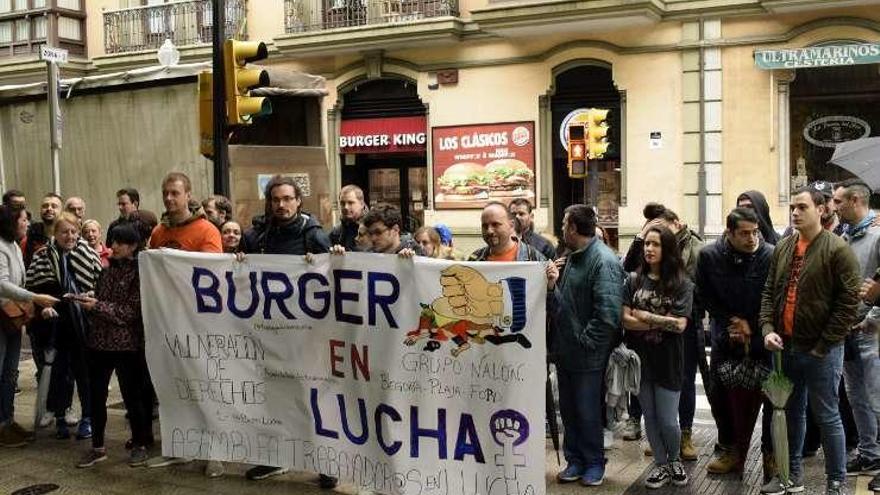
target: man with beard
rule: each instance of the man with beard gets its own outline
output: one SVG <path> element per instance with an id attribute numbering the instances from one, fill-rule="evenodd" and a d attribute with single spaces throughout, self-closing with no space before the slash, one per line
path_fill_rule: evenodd
<path id="1" fill-rule="evenodd" d="M 229 199 L 221 195 L 213 195 L 205 199 L 201 202 L 201 206 L 207 219 L 219 229 L 226 221 L 232 219 L 233 213 L 233 206 Z"/>
<path id="2" fill-rule="evenodd" d="M 880 417 L 880 358 L 878 354 L 878 338 L 874 322 L 867 318 L 872 305 L 860 301 L 856 323 L 846 338 L 847 354 L 844 366 L 845 385 L 858 433 L 858 453 L 847 465 L 847 473 L 851 475 L 876 475 L 880 470 L 880 444 L 878 440 L 878 421 Z M 863 279 L 871 279 L 880 265 L 880 227 L 875 226 L 876 213 L 869 209 L 870 188 L 862 182 L 856 179 L 838 183 L 834 192 L 833 199 L 839 218 L 850 227 L 843 237 L 849 244 L 858 259 Z"/>
<path id="3" fill-rule="evenodd" d="M 555 292 L 557 314 L 553 343 L 556 358 L 561 412 L 565 431 L 563 450 L 568 466 L 556 476 L 561 483 L 577 481 L 586 486 L 597 486 L 603 484 L 606 460 L 603 453 L 602 395 L 605 370 L 612 350 L 619 340 L 623 299 L 623 271 L 617 258 L 607 246 L 596 238 L 596 214 L 591 207 L 581 204 L 566 207 L 563 222 L 563 241 L 571 253 L 567 256 L 562 277 L 558 280 Z"/>
<path id="4" fill-rule="evenodd" d="M 515 228 L 516 216 L 503 203 L 494 201 L 489 203 L 483 208 L 481 219 L 482 236 L 487 246 L 474 251 L 468 261 L 546 261 L 546 257 L 533 247 L 517 238 Z"/>
<path id="5" fill-rule="evenodd" d="M 41 222 L 36 222 L 31 224 L 28 229 L 26 237 L 22 241 L 22 249 L 25 266 L 30 266 L 34 253 L 47 244 L 54 235 L 54 224 L 62 209 L 63 201 L 62 197 L 54 192 L 50 192 L 45 195 L 41 201 L 40 210 Z"/>
<path id="6" fill-rule="evenodd" d="M 761 380 L 748 383 L 737 380 L 730 371 L 739 366 L 747 366 L 769 368 L 770 357 L 764 348 L 758 325 L 762 289 L 766 280 L 773 248 L 760 231 L 761 220 L 753 208 L 738 207 L 727 216 L 727 229 L 720 240 L 704 248 L 699 255 L 696 279 L 696 291 L 710 315 L 711 341 L 711 371 L 715 386 L 714 395 L 720 407 L 713 408 L 719 439 L 724 448 L 716 459 L 707 465 L 707 470 L 712 474 L 742 473 L 756 418 L 762 404 Z M 765 405 L 762 426 L 762 448 L 765 483 L 775 474 L 770 429 L 771 409 Z"/>
<path id="7" fill-rule="evenodd" d="M 521 240 L 537 249 L 543 256 L 549 260 L 555 259 L 556 254 L 555 249 L 548 241 L 539 234 L 534 231 L 534 215 L 531 202 L 525 198 L 515 198 L 510 203 L 508 208 L 516 217 L 518 224 L 518 233 Z"/>
<path id="8" fill-rule="evenodd" d="M 329 252 L 330 242 L 317 219 L 301 211 L 302 199 L 302 192 L 298 184 L 290 177 L 276 175 L 266 184 L 265 193 L 264 222 L 246 232 L 244 236 L 246 240 L 246 252 L 264 254 L 303 255 L 325 253 Z M 288 472 L 289 468 L 262 465 L 253 467 L 246 472 L 246 478 L 253 481 L 259 481 Z M 334 488 L 337 484 L 337 479 L 321 473 L 319 483 L 322 488 Z"/>
<path id="9" fill-rule="evenodd" d="M 364 201 L 364 194 L 361 188 L 355 185 L 350 184 L 343 187 L 339 193 L 339 206 L 341 219 L 339 224 L 333 228 L 329 235 L 331 245 L 338 245 L 344 247 L 346 251 L 357 251 L 358 247 L 357 242 L 359 223 L 367 211 L 367 208 Z"/>

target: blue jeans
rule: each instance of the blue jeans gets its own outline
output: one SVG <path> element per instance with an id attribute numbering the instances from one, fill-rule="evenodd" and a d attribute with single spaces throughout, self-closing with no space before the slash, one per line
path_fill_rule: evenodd
<path id="1" fill-rule="evenodd" d="M 807 353 L 791 350 L 789 345 L 783 352 L 783 371 L 793 384 L 793 391 L 787 406 L 787 414 L 790 466 L 791 475 L 795 479 L 802 479 L 802 453 L 806 427 L 807 399 L 809 394 L 812 414 L 821 432 L 822 444 L 825 454 L 825 472 L 829 481 L 845 481 L 846 469 L 846 460 L 845 437 L 838 406 L 838 389 L 843 369 L 843 344 L 830 348 L 827 355 L 821 358 L 814 357 Z"/>
<path id="2" fill-rule="evenodd" d="M 646 432 L 656 464 L 662 465 L 679 460 L 680 452 L 681 431 L 679 426 L 678 417 L 680 392 L 667 389 L 653 383 L 642 381 L 638 395 L 645 421 Z"/>
<path id="3" fill-rule="evenodd" d="M 559 389 L 559 404 L 564 430 L 563 451 L 567 463 L 581 467 L 604 464 L 601 394 L 604 372 L 573 372 L 557 366 L 557 373 Z"/>
<path id="4" fill-rule="evenodd" d="M 878 357 L 878 335 L 873 332 L 856 332 L 850 337 L 853 341 L 858 352 L 851 361 L 844 362 L 844 374 L 847 393 L 855 421 L 859 439 L 858 448 L 859 454 L 866 459 L 873 461 L 880 459 L 880 445 L 878 445 L 878 418 L 880 418 L 880 357 Z"/>
<path id="5" fill-rule="evenodd" d="M 10 334 L 0 329 L 0 425 L 4 425 L 14 420 L 14 403 L 15 391 L 18 375 L 21 345 L 21 332 Z"/>

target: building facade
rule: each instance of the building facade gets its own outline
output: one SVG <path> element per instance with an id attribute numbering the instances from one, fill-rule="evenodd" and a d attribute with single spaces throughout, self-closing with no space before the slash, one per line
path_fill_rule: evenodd
<path id="1" fill-rule="evenodd" d="M 268 65 L 325 76 L 329 94 L 321 102 L 321 140 L 326 149 L 331 198 L 342 185 L 355 182 L 365 190 L 369 204 L 389 203 L 401 207 L 410 230 L 422 224 L 446 223 L 467 246 L 478 243 L 480 206 L 487 201 L 526 197 L 535 204 L 538 229 L 558 233 L 565 205 L 585 200 L 597 206 L 602 224 L 621 245 L 643 225 L 641 210 L 646 202 L 659 201 L 678 212 L 692 228 L 712 235 L 722 232 L 724 217 L 743 190 L 758 189 L 766 195 L 777 227 L 786 226 L 791 188 L 816 179 L 839 180 L 847 173 L 827 163 L 835 143 L 880 133 L 880 1 L 736 0 L 556 1 L 408 0 L 227 0 L 227 32 L 270 44 Z M 181 49 L 182 63 L 210 60 L 210 1 L 90 0 L 85 9 L 85 51 L 65 70 L 91 75 L 155 64 L 155 50 L 169 37 Z M 609 152 L 591 167 L 588 180 L 568 178 L 564 128 L 592 107 L 609 109 Z M 0 0 L 0 83 L 39 80 L 44 69 L 29 53 L 3 56 L 3 9 L 15 0 Z M 46 16 L 61 15 L 49 7 Z"/>

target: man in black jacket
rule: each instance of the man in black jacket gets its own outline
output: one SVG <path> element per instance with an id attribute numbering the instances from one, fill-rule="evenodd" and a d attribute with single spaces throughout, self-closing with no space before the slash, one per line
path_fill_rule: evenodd
<path id="1" fill-rule="evenodd" d="M 340 190 L 339 197 L 339 206 L 341 218 L 340 223 L 332 229 L 329 235 L 331 245 L 340 245 L 344 247 L 346 251 L 357 251 L 358 248 L 356 240 L 358 235 L 359 223 L 367 212 L 367 208 L 364 201 L 364 194 L 362 189 L 355 185 L 350 184 L 345 186 Z"/>
<path id="2" fill-rule="evenodd" d="M 538 250 L 546 259 L 551 260 L 555 259 L 556 255 L 556 251 L 549 241 L 539 234 L 534 231 L 534 216 L 532 204 L 527 198 L 516 198 L 510 202 L 508 209 L 515 216 L 518 223 L 518 235 L 521 240 Z"/>
<path id="3" fill-rule="evenodd" d="M 316 219 L 301 211 L 302 193 L 298 185 L 290 177 L 276 176 L 267 183 L 265 191 L 265 221 L 251 229 L 245 235 L 245 250 L 250 253 L 299 255 L 327 253 L 330 248 L 329 240 Z M 256 466 L 246 472 L 246 479 L 257 481 L 286 473 L 289 468 L 269 466 Z M 321 474 L 319 483 L 322 488 L 334 488 L 337 484 L 337 479 Z"/>
<path id="4" fill-rule="evenodd" d="M 719 456 L 707 466 L 708 472 L 716 474 L 742 472 L 755 420 L 762 404 L 762 395 L 759 381 L 749 384 L 732 379 L 729 372 L 749 357 L 753 366 L 769 366 L 769 354 L 763 347 L 763 340 L 758 325 L 762 289 L 766 280 L 773 248 L 760 232 L 760 218 L 752 208 L 735 208 L 727 217 L 727 228 L 723 237 L 700 252 L 696 276 L 696 290 L 710 317 L 712 355 L 711 370 L 715 387 L 715 394 L 722 407 L 713 409 L 718 433 L 719 444 L 724 447 Z M 764 399 L 765 407 L 762 425 L 762 446 L 765 482 L 772 476 L 772 443 L 770 437 L 770 410 Z"/>
<path id="5" fill-rule="evenodd" d="M 267 185 L 265 192 L 265 221 L 249 229 L 245 234 L 245 253 L 306 255 L 307 253 L 316 254 L 329 252 L 330 242 L 317 219 L 301 211 L 302 193 L 298 185 L 290 177 L 274 176 Z"/>
<path id="6" fill-rule="evenodd" d="M 770 214 L 769 206 L 764 196 L 761 192 L 754 190 L 750 190 L 739 195 L 737 199 L 737 208 L 749 208 L 755 213 L 758 219 L 759 230 L 763 238 L 767 243 L 775 246 L 778 242 L 780 238 L 779 234 L 775 231 Z"/>

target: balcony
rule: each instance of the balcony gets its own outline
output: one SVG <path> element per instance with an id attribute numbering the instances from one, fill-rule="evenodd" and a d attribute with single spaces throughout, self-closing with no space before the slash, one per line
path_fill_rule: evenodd
<path id="1" fill-rule="evenodd" d="M 458 0 L 285 0 L 285 34 L 275 37 L 275 46 L 282 54 L 292 56 L 307 56 L 336 55 L 342 53 L 356 53 L 371 50 L 382 50 L 451 44 L 461 39 L 465 30 L 465 24 L 459 17 Z"/>
<path id="2" fill-rule="evenodd" d="M 287 33 L 297 33 L 319 31 L 360 26 L 399 24 L 440 17 L 458 17 L 458 0 L 285 0 L 285 27 Z"/>
<path id="3" fill-rule="evenodd" d="M 208 0 L 188 0 L 171 2 L 163 4 L 108 11 L 103 14 L 104 34 L 104 47 L 107 55 L 158 49 L 168 38 L 178 47 L 210 44 L 212 40 L 212 2 Z M 226 0 L 225 35 L 230 38 L 245 39 L 246 0 Z"/>

